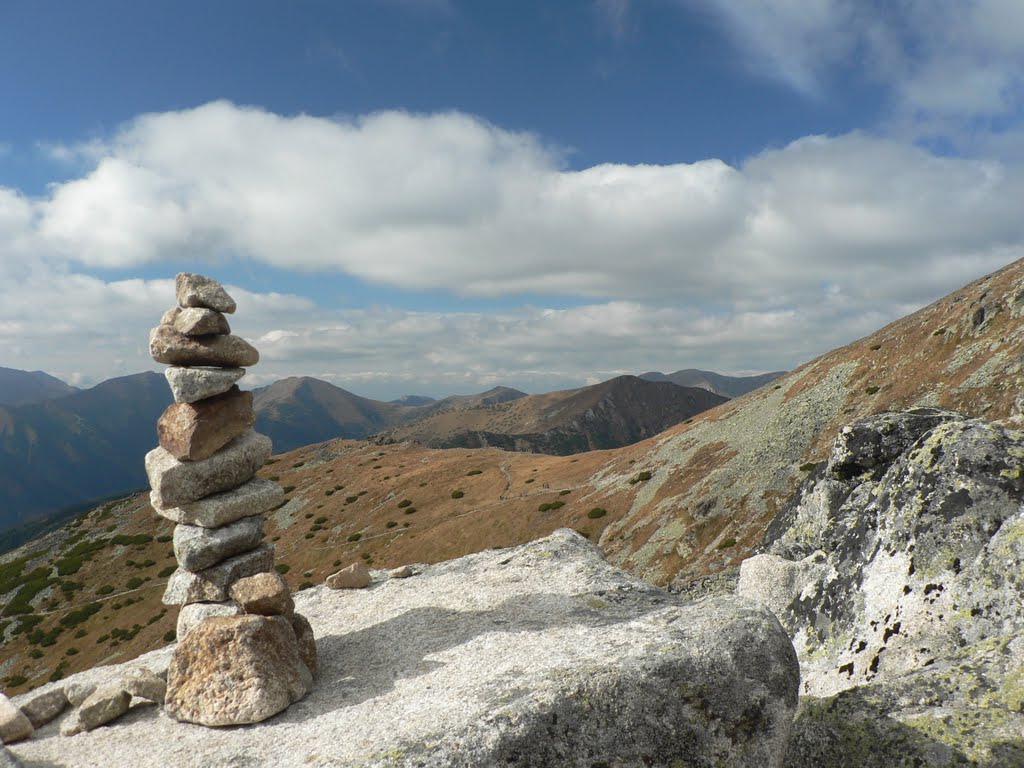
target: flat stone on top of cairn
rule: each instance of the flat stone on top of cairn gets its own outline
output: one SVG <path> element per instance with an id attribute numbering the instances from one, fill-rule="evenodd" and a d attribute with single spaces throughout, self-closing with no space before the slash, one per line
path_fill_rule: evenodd
<path id="1" fill-rule="evenodd" d="M 254 476 L 271 455 L 270 439 L 251 430 L 255 418 L 252 395 L 235 387 L 246 366 L 258 363 L 259 353 L 242 338 L 232 335 L 224 313 L 234 313 L 237 304 L 217 281 L 201 275 L 180 272 L 176 280 L 177 306 L 164 313 L 158 326 L 150 332 L 150 351 L 155 360 L 172 365 L 165 373 L 175 401 L 158 420 L 159 446 L 147 454 L 145 463 L 152 490 L 151 503 L 158 514 L 177 523 L 173 544 L 179 567 L 168 582 L 163 601 L 184 607 L 179 620 L 180 643 L 173 653 L 167 691 L 167 713 L 180 720 L 209 725 L 232 725 L 256 722 L 276 714 L 309 691 L 317 664 L 315 644 L 309 622 L 294 612 L 287 584 L 273 569 L 274 546 L 262 540 L 263 515 L 283 502 L 284 492 L 276 483 Z M 217 670 L 224 683 L 210 684 L 209 670 Z M 255 682 L 238 690 L 231 682 L 248 678 Z"/>

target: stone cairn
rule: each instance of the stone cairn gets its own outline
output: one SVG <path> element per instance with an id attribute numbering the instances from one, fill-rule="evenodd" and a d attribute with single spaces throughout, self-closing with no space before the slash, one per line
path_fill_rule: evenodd
<path id="1" fill-rule="evenodd" d="M 150 334 L 150 352 L 156 361 L 170 365 L 165 374 L 176 401 L 158 418 L 159 446 L 146 455 L 145 464 L 151 487 L 151 504 L 158 514 L 176 523 L 172 542 L 179 567 L 170 578 L 162 602 L 180 606 L 177 628 L 178 643 L 168 668 L 166 711 L 179 720 L 213 726 L 258 722 L 285 709 L 309 690 L 316 667 L 316 649 L 310 623 L 294 610 L 291 594 L 282 576 L 274 570 L 274 545 L 262 541 L 264 514 L 284 502 L 284 492 L 276 483 L 254 476 L 271 455 L 271 440 L 251 429 L 255 419 L 252 393 L 241 391 L 236 383 L 259 358 L 258 350 L 231 332 L 225 314 L 235 312 L 236 304 L 219 283 L 202 275 L 179 273 L 176 280 L 177 306 L 167 311 Z"/>

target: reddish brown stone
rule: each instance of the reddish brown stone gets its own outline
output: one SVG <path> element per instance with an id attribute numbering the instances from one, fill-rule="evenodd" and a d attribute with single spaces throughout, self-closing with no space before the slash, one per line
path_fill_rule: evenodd
<path id="1" fill-rule="evenodd" d="M 157 428 L 160 446 L 178 460 L 192 461 L 207 458 L 254 424 L 253 397 L 252 392 L 242 391 L 233 385 L 226 393 L 192 403 L 175 403 L 169 406 L 158 420 Z"/>

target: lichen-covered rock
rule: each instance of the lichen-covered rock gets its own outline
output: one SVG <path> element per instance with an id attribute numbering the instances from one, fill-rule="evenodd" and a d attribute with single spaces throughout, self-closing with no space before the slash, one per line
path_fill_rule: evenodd
<path id="1" fill-rule="evenodd" d="M 259 573 L 269 571 L 273 568 L 274 548 L 272 543 L 264 542 L 254 549 L 226 559 L 209 568 L 194 573 L 179 567 L 169 578 L 162 601 L 168 605 L 183 605 L 199 602 L 223 602 L 229 599 L 228 589 L 236 580 Z"/>
<path id="2" fill-rule="evenodd" d="M 330 765 L 339 768 L 438 768 L 516 765 L 534 768 L 620 767 L 777 768 L 785 750 L 799 683 L 794 649 L 775 618 L 765 609 L 732 595 L 688 604 L 609 565 L 595 546 L 574 532 L 560 531 L 535 543 L 417 567 L 416 579 L 385 579 L 373 589 L 337 591 L 317 586 L 295 594 L 296 608 L 317 631 L 318 680 L 306 696 L 265 728 L 190 729 L 156 713 L 122 720 L 114 732 L 77 740 L 73 754 L 59 738 L 47 735 L 24 743 L 24 759 L 67 766 L 122 765 L 145 768 L 173 765 Z"/>
<path id="3" fill-rule="evenodd" d="M 227 391 L 246 374 L 244 368 L 214 368 L 171 366 L 166 369 L 164 373 L 176 403 L 192 403 Z"/>
<path id="4" fill-rule="evenodd" d="M 151 504 L 159 515 L 177 523 L 200 526 L 208 528 L 217 528 L 243 518 L 262 514 L 276 507 L 286 499 L 283 490 L 277 483 L 258 477 L 254 477 L 247 482 L 230 490 L 210 495 L 198 500 L 168 507 L 162 506 L 154 493 L 150 495 Z"/>
<path id="5" fill-rule="evenodd" d="M 172 403 L 157 420 L 157 431 L 160 446 L 177 459 L 191 461 L 201 460 L 207 458 L 252 426 L 255 420 L 252 392 L 244 392 L 234 386 L 226 392 L 194 403 Z"/>
<path id="6" fill-rule="evenodd" d="M 145 455 L 145 466 L 152 490 L 151 496 L 154 506 L 164 509 L 177 506 L 198 500 L 212 494 L 236 488 L 249 480 L 271 455 L 272 444 L 270 438 L 249 429 L 214 455 L 200 461 L 180 461 L 159 446 Z"/>
<path id="7" fill-rule="evenodd" d="M 741 569 L 739 593 L 768 601 L 793 638 L 801 663 L 803 703 L 791 763 L 795 766 L 897 765 L 895 753 L 875 754 L 876 763 L 858 763 L 850 742 L 865 736 L 860 727 L 872 722 L 880 742 L 914 743 L 899 754 L 917 765 L 954 765 L 969 760 L 990 761 L 999 753 L 1024 756 L 1024 632 L 1024 433 L 937 409 L 915 409 L 903 414 L 881 414 L 854 424 L 840 435 L 824 471 L 809 478 L 769 532 L 767 553 L 746 560 Z"/>
<path id="8" fill-rule="evenodd" d="M 258 364 L 259 354 L 255 348 L 239 336 L 230 335 L 187 336 L 166 325 L 159 325 L 150 330 L 149 341 L 149 348 L 151 356 L 155 361 L 175 366 L 207 366 L 229 368 L 249 367 Z"/>
<path id="9" fill-rule="evenodd" d="M 262 538 L 262 528 L 263 520 L 261 516 L 242 518 L 219 528 L 207 528 L 200 526 L 180 524 L 175 527 L 173 535 L 173 550 L 180 567 L 191 572 L 198 572 L 211 567 L 228 558 L 252 550 L 258 546 Z"/>
<path id="10" fill-rule="evenodd" d="M 20 705 L 21 711 L 26 715 L 33 727 L 37 729 L 50 722 L 63 712 L 69 704 L 69 700 L 63 688 L 55 688 L 50 690 L 36 694 Z"/>
<path id="11" fill-rule="evenodd" d="M 193 273 L 183 272 L 176 275 L 176 297 L 178 305 L 183 308 L 192 307 L 202 307 L 230 314 L 236 310 L 236 303 L 219 282 L 209 277 Z"/>
<path id="12" fill-rule="evenodd" d="M 34 729 L 31 723 L 24 713 L 7 698 L 4 694 L 0 693 L 0 743 L 8 744 L 25 739 L 32 735 Z"/>
<path id="13" fill-rule="evenodd" d="M 287 618 L 247 615 L 235 617 L 216 617 L 208 619 L 193 629 L 177 646 L 168 668 L 166 712 L 178 720 L 212 726 L 236 725 L 259 722 L 277 714 L 306 694 L 312 683 L 311 673 L 301 658 L 295 634 Z"/>
<path id="14" fill-rule="evenodd" d="M 288 584 L 278 572 L 270 571 L 239 579 L 229 588 L 230 596 L 246 614 L 267 615 L 281 615 L 290 616 L 294 610 L 294 604 Z"/>

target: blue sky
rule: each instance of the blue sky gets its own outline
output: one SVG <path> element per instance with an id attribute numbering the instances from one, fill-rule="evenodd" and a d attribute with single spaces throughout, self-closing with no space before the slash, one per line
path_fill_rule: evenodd
<path id="1" fill-rule="evenodd" d="M 0 4 L 0 280 L 0 366 L 46 370 L 80 385 L 157 366 L 146 356 L 145 331 L 174 300 L 169 281 L 179 269 L 207 273 L 230 285 L 241 305 L 232 325 L 264 354 L 247 379 L 253 386 L 287 375 L 314 375 L 370 397 L 477 391 L 500 383 L 535 391 L 590 383 L 619 373 L 699 367 L 737 374 L 788 368 L 865 333 L 1022 254 L 1023 226 L 1019 217 L 1024 6 L 1014 0 L 879 3 L 848 0 L 603 0 L 507 3 L 448 0 L 348 0 L 344 2 L 52 2 Z"/>

